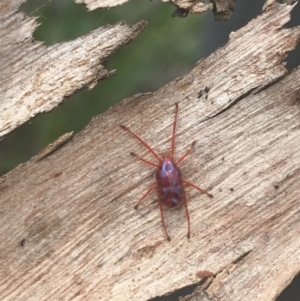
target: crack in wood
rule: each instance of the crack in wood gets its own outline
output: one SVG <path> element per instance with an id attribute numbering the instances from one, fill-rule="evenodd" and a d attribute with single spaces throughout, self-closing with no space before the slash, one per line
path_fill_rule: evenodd
<path id="1" fill-rule="evenodd" d="M 243 253 L 235 259 L 229 264 L 227 265 L 213 276 L 212 279 L 212 280 L 205 290 L 207 294 L 211 297 L 214 297 L 214 291 L 218 289 L 220 285 L 221 281 L 223 281 L 229 273 L 237 264 L 242 262 L 252 251 L 254 249 L 251 249 Z"/>
<path id="2" fill-rule="evenodd" d="M 202 120 L 198 123 L 200 124 L 207 121 L 212 119 L 222 114 L 230 109 L 243 99 L 248 96 L 254 91 L 258 88 L 256 87 L 255 87 L 244 93 L 235 100 L 233 101 L 223 109 L 218 112 L 217 113 Z"/>

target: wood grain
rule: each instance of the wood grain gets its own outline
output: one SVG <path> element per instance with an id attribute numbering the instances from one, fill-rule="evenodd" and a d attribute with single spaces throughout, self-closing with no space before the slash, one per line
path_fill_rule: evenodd
<path id="1" fill-rule="evenodd" d="M 0 58 L 1 62 L 0 75 L 0 92 L 1 96 L 0 105 L 0 138 L 7 134 L 31 118 L 42 112 L 48 112 L 56 107 L 68 96 L 85 87 L 93 88 L 99 80 L 114 74 L 116 70 L 110 71 L 106 70 L 103 63 L 114 51 L 134 38 L 148 23 L 143 22 L 130 26 L 123 22 L 96 29 L 88 34 L 75 40 L 48 46 L 39 41 L 33 41 L 32 33 L 38 25 L 35 18 L 27 16 L 18 10 L 24 0 L 6 0 L 0 4 L 0 27 L 1 41 Z"/>
<path id="2" fill-rule="evenodd" d="M 300 67 L 288 74 L 282 62 L 289 51 L 295 48 L 300 35 L 300 28 L 282 28 L 289 20 L 292 6 L 274 4 L 270 9 L 238 31 L 231 34 L 228 44 L 197 64 L 189 74 L 172 82 L 153 93 L 141 94 L 125 100 L 94 119 L 85 129 L 66 144 L 41 160 L 32 159 L 0 179 L 0 300 L 147 300 L 198 283 L 199 300 L 244 300 L 255 301 L 274 300 L 300 270 L 300 197 L 300 104 L 299 97 Z M 153 170 L 130 156 L 130 150 L 149 159 L 153 159 L 144 148 L 117 125 L 123 124 L 140 134 L 160 153 L 169 150 L 175 102 L 179 102 L 179 116 L 176 155 L 181 155 L 192 140 L 198 141 L 194 151 L 181 166 L 184 177 L 214 193 L 213 200 L 187 188 L 191 225 L 191 240 L 186 239 L 187 225 L 183 208 L 176 210 L 165 210 L 167 226 L 172 240 L 168 243 L 162 229 L 156 195 L 151 195 L 136 212 L 133 208 L 141 195 L 154 180 Z M 200 271 L 208 271 L 215 276 L 202 280 Z"/>

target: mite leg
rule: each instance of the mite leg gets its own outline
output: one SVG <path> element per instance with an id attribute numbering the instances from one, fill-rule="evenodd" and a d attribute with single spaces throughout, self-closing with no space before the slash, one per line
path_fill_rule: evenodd
<path id="1" fill-rule="evenodd" d="M 171 240 L 169 235 L 168 234 L 165 224 L 164 219 L 163 205 L 161 200 L 159 198 L 159 205 L 161 213 L 162 224 L 167 237 L 168 242 L 169 241 Z"/>
<path id="2" fill-rule="evenodd" d="M 137 157 L 139 160 L 151 166 L 158 168 L 160 166 L 150 161 L 143 158 L 132 152 L 130 154 L 133 156 Z"/>
<path id="3" fill-rule="evenodd" d="M 143 144 L 156 158 L 160 163 L 160 158 L 156 153 L 151 147 L 150 145 L 145 142 L 142 138 L 133 132 L 127 127 L 123 125 L 120 125 L 121 128 L 127 131 Z"/>
<path id="4" fill-rule="evenodd" d="M 202 193 L 206 194 L 207 195 L 212 198 L 213 198 L 213 195 L 208 192 L 205 190 L 201 188 L 186 180 L 182 179 L 182 182 L 196 189 Z"/>
<path id="5" fill-rule="evenodd" d="M 184 192 L 184 205 L 185 207 L 187 220 L 188 224 L 188 228 L 187 237 L 189 240 L 190 236 L 190 219 L 189 215 L 187 202 L 186 195 Z"/>
<path id="6" fill-rule="evenodd" d="M 191 145 L 187 151 L 177 160 L 176 164 L 178 164 L 182 162 L 190 153 L 194 147 L 194 146 L 196 143 L 196 141 L 193 141 Z"/>
<path id="7" fill-rule="evenodd" d="M 173 125 L 173 132 L 171 142 L 171 151 L 172 157 L 174 160 L 175 146 L 175 140 L 176 128 L 178 112 L 178 103 L 175 103 L 175 119 Z"/>
<path id="8" fill-rule="evenodd" d="M 156 188 L 157 184 L 158 183 L 156 183 L 152 185 L 144 194 L 139 201 L 134 207 L 136 210 L 140 204 L 146 197 L 148 195 Z"/>

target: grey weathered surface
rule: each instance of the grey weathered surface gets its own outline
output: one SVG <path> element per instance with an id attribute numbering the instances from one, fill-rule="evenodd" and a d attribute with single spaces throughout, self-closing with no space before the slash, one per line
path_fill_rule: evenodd
<path id="1" fill-rule="evenodd" d="M 300 35 L 300 28 L 281 28 L 288 22 L 292 7 L 275 4 L 272 8 L 230 36 L 228 44 L 197 64 L 189 74 L 172 82 L 153 93 L 138 95 L 122 102 L 96 118 L 80 133 L 64 146 L 40 161 L 33 159 L 0 179 L 0 300 L 147 300 L 202 281 L 198 276 L 204 270 L 215 274 L 215 278 L 209 279 L 199 288 L 202 300 L 244 300 L 255 301 L 274 300 L 300 270 L 300 197 L 300 106 L 299 95 L 300 67 L 287 75 L 282 62 L 288 52 L 295 48 Z M 198 140 L 195 149 L 182 165 L 183 176 L 215 194 L 213 200 L 187 188 L 192 229 L 190 241 L 186 239 L 186 221 L 183 208 L 176 210 L 165 210 L 167 225 L 172 241 L 165 240 L 155 194 L 150 195 L 136 212 L 133 207 L 154 178 L 152 169 L 129 156 L 130 150 L 153 160 L 146 150 L 117 125 L 124 124 L 141 135 L 160 153 L 169 149 L 175 101 L 179 103 L 179 117 L 176 155 L 182 154 L 191 141 Z"/>
<path id="2" fill-rule="evenodd" d="M 64 98 L 85 87 L 93 88 L 99 80 L 109 76 L 115 72 L 109 72 L 103 65 L 103 61 L 117 49 L 131 40 L 146 26 L 146 22 L 141 22 L 135 25 L 130 26 L 122 22 L 97 29 L 84 36 L 72 41 L 56 44 L 48 47 L 39 41 L 33 41 L 32 34 L 37 25 L 35 18 L 27 16 L 18 10 L 24 0 L 8 0 L 0 3 L 0 32 L 1 36 L 0 55 L 0 96 L 0 138 L 13 130 L 39 113 L 50 111 L 61 103 Z"/>

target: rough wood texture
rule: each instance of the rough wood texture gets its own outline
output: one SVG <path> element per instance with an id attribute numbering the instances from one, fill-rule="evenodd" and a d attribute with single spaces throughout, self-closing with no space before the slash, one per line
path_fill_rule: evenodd
<path id="1" fill-rule="evenodd" d="M 175 5 L 183 9 L 188 9 L 192 11 L 192 9 L 195 13 L 197 12 L 199 13 L 213 8 L 212 4 L 210 4 L 204 3 L 200 1 L 190 0 L 160 0 L 163 2 L 170 2 Z M 130 0 L 74 0 L 76 4 L 77 3 L 84 4 L 87 6 L 88 10 L 94 10 L 98 8 L 112 7 L 123 4 L 129 1 Z M 227 0 L 225 2 L 229 1 L 231 0 Z"/>
<path id="2" fill-rule="evenodd" d="M 173 16 L 186 17 L 189 12 L 195 14 L 200 14 L 208 10 L 213 10 L 214 15 L 216 21 L 224 21 L 228 20 L 231 16 L 234 10 L 235 0 L 212 0 L 207 3 L 209 1 L 187 0 L 161 0 L 164 2 L 169 2 L 176 6 L 177 10 L 173 14 Z"/>
<path id="3" fill-rule="evenodd" d="M 41 160 L 33 160 L 20 166 L 2 178 L 0 185 L 0 290 L 1 300 L 145 300 L 164 295 L 189 285 L 199 283 L 198 295 L 189 300 L 232 300 L 255 301 L 274 300 L 300 270 L 300 202 L 299 198 L 300 164 L 300 104 L 299 97 L 300 67 L 287 75 L 282 62 L 288 51 L 294 49 L 300 35 L 300 28 L 282 28 L 289 20 L 291 6 L 275 4 L 266 12 L 232 35 L 228 44 L 197 64 L 189 74 L 170 83 L 154 93 L 138 95 L 122 102 L 96 118 L 80 133 L 62 147 Z M 179 117 L 176 154 L 180 155 L 191 141 L 197 140 L 195 150 L 181 166 L 184 177 L 205 188 L 210 188 L 215 197 L 211 199 L 187 188 L 192 229 L 190 241 L 186 239 L 186 222 L 184 210 L 165 210 L 167 225 L 172 241 L 168 242 L 164 235 L 155 193 L 145 201 L 136 212 L 133 208 L 140 196 L 154 180 L 153 170 L 129 156 L 131 150 L 153 160 L 144 148 L 117 125 L 124 124 L 143 136 L 157 151 L 163 152 L 169 149 L 175 101 L 179 103 Z M 212 273 L 216 276 L 203 280 L 199 276 L 208 276 Z"/>
<path id="4" fill-rule="evenodd" d="M 130 0 L 74 0 L 75 3 L 81 4 L 85 4 L 89 10 L 93 10 L 99 8 L 112 7 L 120 5 L 125 3 L 129 1 Z"/>
<path id="5" fill-rule="evenodd" d="M 191 0 L 160 0 L 163 2 L 169 2 L 175 6 L 176 6 L 176 10 L 173 16 L 186 17 L 189 12 L 195 14 L 200 14 L 208 10 L 213 10 L 215 16 L 215 20 L 221 21 L 220 20 L 224 21 L 229 19 L 232 13 L 234 8 L 235 0 L 215 0 L 209 1 L 212 3 L 207 3 L 207 1 Z M 89 10 L 94 10 L 98 8 L 112 7 L 123 4 L 130 0 L 73 0 L 77 3 L 85 4 Z"/>
<path id="6" fill-rule="evenodd" d="M 0 138 L 7 134 L 39 113 L 50 111 L 61 103 L 64 98 L 72 94 L 77 90 L 88 86 L 90 88 L 94 87 L 100 79 L 104 79 L 114 73 L 106 70 L 102 63 L 111 54 L 118 48 L 131 40 L 145 27 L 146 23 L 141 22 L 133 26 L 129 26 L 122 22 L 95 30 L 85 36 L 72 41 L 57 44 L 47 47 L 42 42 L 32 41 L 32 34 L 37 25 L 35 19 L 17 11 L 24 0 L 11 0 L 0 3 L 0 31 L 1 35 L 0 58 L 1 62 L 0 75 L 0 93 L 1 97 L 0 104 Z"/>
<path id="7" fill-rule="evenodd" d="M 203 0 L 160 0 L 163 2 L 169 2 L 176 6 L 177 10 L 173 14 L 173 16 L 186 17 L 190 13 L 196 14 L 200 14 L 208 10 L 213 10 L 214 15 L 216 21 L 224 21 L 228 20 L 231 16 L 234 10 L 235 0 L 213 0 L 209 1 Z M 125 3 L 130 0 L 74 0 L 75 3 L 81 4 L 85 4 L 88 10 L 94 10 L 98 8 L 104 8 L 117 6 Z M 280 0 L 282 1 L 274 0 L 266 0 L 264 6 L 263 4 L 263 9 L 277 2 L 292 4 L 296 2 L 295 0 Z"/>
<path id="8" fill-rule="evenodd" d="M 213 4 L 211 3 L 206 3 L 198 1 L 190 0 L 161 0 L 164 2 L 169 2 L 179 8 L 195 14 L 200 14 L 208 10 L 212 10 L 213 8 Z"/>

